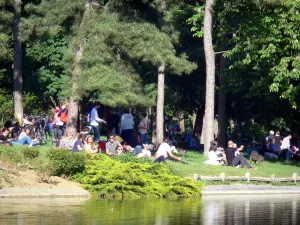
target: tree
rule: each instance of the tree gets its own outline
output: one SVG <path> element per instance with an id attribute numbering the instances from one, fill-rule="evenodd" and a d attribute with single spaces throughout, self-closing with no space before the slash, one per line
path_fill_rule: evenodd
<path id="1" fill-rule="evenodd" d="M 89 0 L 85 0 L 84 11 L 79 28 L 77 37 L 75 37 L 75 40 L 77 40 L 77 46 L 75 60 L 74 64 L 74 68 L 72 72 L 72 82 L 71 95 L 69 101 L 68 118 L 67 127 L 67 131 L 71 132 L 74 136 L 77 134 L 77 124 L 79 109 L 79 99 L 77 91 L 78 81 L 79 76 L 82 71 L 81 66 L 81 62 L 83 55 L 84 48 L 85 42 L 85 27 L 89 21 L 91 6 L 91 1 Z"/>
<path id="2" fill-rule="evenodd" d="M 22 1 L 20 0 L 15 0 L 14 3 L 14 12 L 15 10 L 14 20 L 12 24 L 14 48 L 14 65 L 13 69 L 14 85 L 14 109 L 15 115 L 20 119 L 24 118 L 23 117 L 23 101 L 22 86 L 23 82 L 22 73 L 22 46 L 21 44 L 19 35 L 20 31 L 19 30 L 21 18 L 21 9 Z"/>
<path id="3" fill-rule="evenodd" d="M 203 32 L 204 47 L 206 66 L 206 87 L 205 110 L 205 125 L 204 123 L 205 131 L 204 148 L 204 152 L 207 156 L 209 149 L 210 143 L 214 138 L 214 113 L 215 91 L 215 58 L 213 46 L 212 32 L 213 18 L 213 10 L 214 0 L 206 0 L 204 18 L 204 27 Z"/>

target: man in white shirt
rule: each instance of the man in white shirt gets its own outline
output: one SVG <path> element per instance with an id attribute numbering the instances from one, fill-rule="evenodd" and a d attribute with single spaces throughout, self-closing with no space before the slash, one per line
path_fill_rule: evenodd
<path id="1" fill-rule="evenodd" d="M 283 150 L 288 149 L 289 151 L 290 147 L 290 141 L 292 137 L 292 136 L 290 133 L 288 136 L 283 139 L 281 147 L 280 146 L 281 150 Z"/>
<path id="2" fill-rule="evenodd" d="M 94 138 L 95 142 L 99 142 L 100 140 L 100 134 L 99 127 L 99 123 L 103 123 L 106 124 L 106 121 L 100 118 L 99 118 L 97 109 L 100 108 L 100 104 L 96 104 L 94 108 L 91 111 L 90 121 L 90 125 L 92 126 L 94 133 Z"/>
<path id="3" fill-rule="evenodd" d="M 281 151 L 281 157 L 283 157 L 285 159 L 290 160 L 292 158 L 293 154 L 293 153 L 290 149 L 290 141 L 292 137 L 292 136 L 290 133 L 288 136 L 284 138 L 280 147 Z"/>
<path id="4" fill-rule="evenodd" d="M 178 153 L 175 147 L 173 146 L 171 147 L 168 143 L 164 142 L 159 146 L 159 147 L 156 153 L 155 154 L 155 158 L 156 158 L 155 162 L 163 162 L 169 157 L 174 159 L 178 161 L 182 160 L 181 159 L 173 155 L 172 152 Z"/>

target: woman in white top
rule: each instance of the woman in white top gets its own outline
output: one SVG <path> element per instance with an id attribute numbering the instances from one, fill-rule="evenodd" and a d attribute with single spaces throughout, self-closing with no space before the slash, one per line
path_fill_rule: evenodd
<path id="1" fill-rule="evenodd" d="M 87 139 L 87 141 L 84 145 L 84 147 L 83 147 L 85 152 L 94 154 L 99 152 L 98 151 L 98 150 L 94 143 L 93 139 L 90 135 Z"/>
<path id="2" fill-rule="evenodd" d="M 222 148 L 218 148 L 217 146 L 217 142 L 215 141 L 211 141 L 211 145 L 209 151 L 208 160 L 207 160 L 203 163 L 207 164 L 212 165 L 221 165 L 220 162 L 226 160 L 226 156 L 225 154 L 221 152 Z M 218 149 L 218 154 L 217 152 Z"/>

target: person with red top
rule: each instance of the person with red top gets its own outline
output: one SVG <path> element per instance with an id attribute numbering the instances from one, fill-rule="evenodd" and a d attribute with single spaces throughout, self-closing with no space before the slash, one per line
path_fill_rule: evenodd
<path id="1" fill-rule="evenodd" d="M 64 123 L 60 120 L 60 113 L 61 111 L 59 107 L 58 106 L 54 108 L 53 124 L 54 140 L 55 141 L 57 146 L 59 145 L 59 140 L 62 138 L 63 134 L 63 127 Z"/>

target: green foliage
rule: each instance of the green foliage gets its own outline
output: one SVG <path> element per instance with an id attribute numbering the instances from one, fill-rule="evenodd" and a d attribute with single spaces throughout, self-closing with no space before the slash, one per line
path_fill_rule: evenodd
<path id="1" fill-rule="evenodd" d="M 39 96 L 41 96 L 43 101 L 49 103 L 53 97 L 56 101 L 59 94 L 62 89 L 63 82 L 66 75 L 64 70 L 66 65 L 63 59 L 65 52 L 67 48 L 67 42 L 66 37 L 58 36 L 53 36 L 55 37 L 50 37 L 45 40 L 44 39 L 38 40 L 31 42 L 26 43 L 25 72 L 25 87 L 28 83 L 32 84 L 36 84 L 35 88 L 31 87 L 30 90 L 35 93 Z M 32 70 L 37 71 L 32 74 Z"/>
<path id="2" fill-rule="evenodd" d="M 84 153 L 75 153 L 65 150 L 58 150 L 52 149 L 46 153 L 46 156 L 49 161 L 49 163 L 53 169 L 53 175 L 55 175 L 59 176 L 65 174 L 63 175 L 69 176 L 76 173 L 81 172 L 85 169 L 84 168 L 86 161 L 86 157 Z"/>
<path id="3" fill-rule="evenodd" d="M 1 104 L 0 111 L 0 119 L 2 120 L 1 122 L 5 121 L 12 118 L 13 114 L 13 101 L 11 93 L 10 93 L 4 89 L 0 89 L 0 106 Z"/>
<path id="4" fill-rule="evenodd" d="M 299 40 L 300 33 L 299 28 L 300 16 L 297 12 L 300 6 L 299 1 L 288 0 L 278 5 L 267 5 L 265 4 L 258 6 L 254 3 L 247 1 L 222 1 L 223 5 L 220 9 L 219 15 L 222 19 L 222 24 L 218 27 L 219 37 L 229 34 L 232 36 L 229 40 L 230 49 L 224 55 L 231 60 L 230 71 L 236 71 L 231 73 L 229 85 L 234 84 L 241 87 L 250 81 L 252 84 L 249 91 L 252 95 L 261 95 L 265 93 L 266 85 L 271 92 L 278 92 L 281 98 L 288 99 L 294 109 L 297 107 L 297 97 L 299 93 L 298 86 L 300 62 L 299 60 L 300 48 Z M 240 76 L 242 72 L 246 76 Z"/>
<path id="5" fill-rule="evenodd" d="M 137 163 L 123 163 L 117 160 L 114 160 L 105 155 L 90 155 L 83 174 L 78 174 L 73 178 L 78 182 L 82 183 L 83 187 L 92 192 L 99 194 L 103 194 L 110 197 L 114 196 L 118 198 L 135 198 L 151 196 L 154 197 L 175 196 L 182 195 L 186 197 L 195 196 L 200 196 L 202 186 L 189 179 L 185 179 L 178 176 L 172 175 L 167 166 L 163 164 Z"/>
<path id="6" fill-rule="evenodd" d="M 126 154 L 116 155 L 112 156 L 112 159 L 119 161 L 123 163 L 153 163 L 153 160 L 147 157 L 139 158 L 138 158 L 134 155 L 130 153 Z"/>
<path id="7" fill-rule="evenodd" d="M 25 147 L 21 149 L 21 151 L 24 157 L 29 159 L 33 159 L 39 156 L 39 149 L 35 147 Z"/>
<path id="8" fill-rule="evenodd" d="M 195 12 L 196 12 L 192 17 L 187 20 L 187 23 L 190 25 L 192 25 L 191 30 L 194 34 L 194 36 L 199 37 L 199 38 L 203 37 L 203 33 L 204 33 L 203 29 L 204 11 L 204 6 L 199 6 L 195 8 Z"/>
<path id="9" fill-rule="evenodd" d="M 0 156 L 3 161 L 3 159 L 10 162 L 15 165 L 19 164 L 24 162 L 24 158 L 22 153 L 20 151 L 16 151 L 9 146 L 5 145 L 1 145 L 3 146 L 0 146 Z"/>

